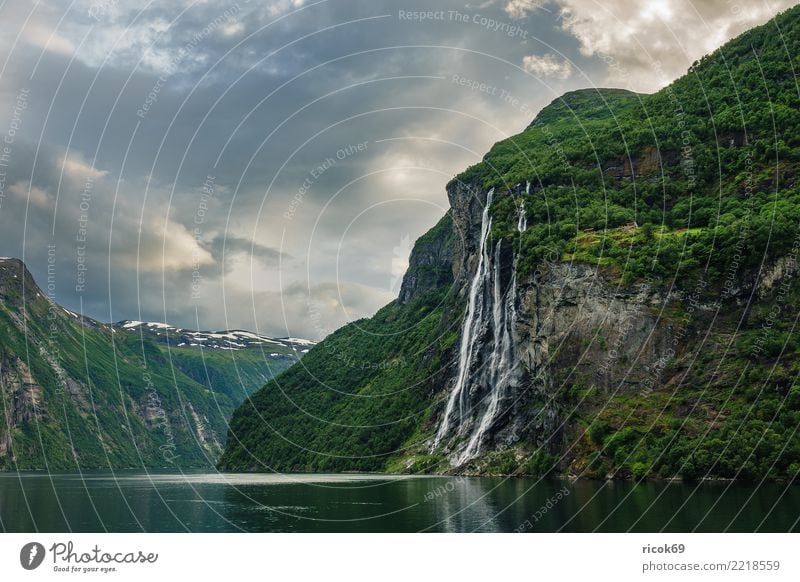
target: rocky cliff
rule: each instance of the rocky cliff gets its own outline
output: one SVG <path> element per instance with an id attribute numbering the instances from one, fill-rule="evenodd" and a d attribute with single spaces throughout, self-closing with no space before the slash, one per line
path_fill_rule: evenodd
<path id="1" fill-rule="evenodd" d="M 455 242 L 463 238 L 456 235 L 450 215 L 446 215 L 431 231 L 416 241 L 409 260 L 409 267 L 403 278 L 398 300 L 402 304 L 407 304 L 413 297 L 433 292 L 450 284 L 453 280 L 454 250 Z"/>
<path id="2" fill-rule="evenodd" d="M 542 450 L 557 456 L 565 446 L 565 429 L 571 413 L 564 397 L 565 389 L 578 382 L 596 387 L 609 396 L 630 392 L 639 393 L 661 386 L 663 368 L 671 367 L 677 351 L 686 352 L 686 345 L 674 346 L 676 331 L 672 321 L 658 315 L 685 301 L 684 292 L 672 291 L 644 280 L 627 286 L 595 265 L 567 261 L 559 254 L 542 259 L 534 272 L 519 277 L 518 252 L 510 241 L 500 239 L 492 249 L 487 237 L 491 227 L 489 211 L 497 196 L 496 191 L 451 184 L 449 194 L 454 231 L 461 233 L 453 255 L 456 294 L 467 307 L 460 339 L 462 348 L 453 358 L 437 433 L 429 443 L 430 451 L 444 453 L 451 469 L 480 470 L 483 453 L 525 446 L 514 454 L 523 460 L 532 450 Z M 712 313 L 717 305 L 695 303 L 700 311 Z M 513 198 L 519 187 L 503 194 Z"/>
<path id="3" fill-rule="evenodd" d="M 16 259 L 0 259 L 0 412 L 0 470 L 60 470 L 147 467 L 212 467 L 221 451 L 229 415 L 247 393 L 296 360 L 312 343 L 299 340 L 275 340 L 247 332 L 193 332 L 159 324 L 125 321 L 115 327 L 69 311 L 44 295 L 23 263 Z M 196 348 L 182 341 L 191 338 Z"/>
<path id="4" fill-rule="evenodd" d="M 267 386 L 234 414 L 220 467 L 238 470 L 372 470 L 540 475 L 552 471 L 591 477 L 667 477 L 793 478 L 800 469 L 800 388 L 795 384 L 800 348 L 794 329 L 794 307 L 800 298 L 796 274 L 800 235 L 800 195 L 796 181 L 800 164 L 800 98 L 794 82 L 791 46 L 800 44 L 800 6 L 741 36 L 694 65 L 690 73 L 654 95 L 596 89 L 570 93 L 543 110 L 524 132 L 494 145 L 484 158 L 448 183 L 449 215 L 416 244 L 399 299 L 368 320 L 347 325 L 310 351 L 302 367 L 295 366 Z"/>

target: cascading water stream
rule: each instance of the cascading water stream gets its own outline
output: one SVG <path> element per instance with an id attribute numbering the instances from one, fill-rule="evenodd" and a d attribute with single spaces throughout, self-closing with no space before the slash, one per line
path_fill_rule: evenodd
<path id="1" fill-rule="evenodd" d="M 479 262 L 475 274 L 471 283 L 466 316 L 463 325 L 459 356 L 459 367 L 456 382 L 448 400 L 444 415 L 433 443 L 433 449 L 437 448 L 443 438 L 449 430 L 456 402 L 459 406 L 459 422 L 463 419 L 464 411 L 465 390 L 470 370 L 476 337 L 482 322 L 483 308 L 483 302 L 478 300 L 483 294 L 484 288 L 488 281 L 490 271 L 488 251 L 486 244 L 491 227 L 491 220 L 489 212 L 493 196 L 494 188 L 487 193 L 487 199 L 482 215 L 481 232 L 479 244 Z"/>
<path id="2" fill-rule="evenodd" d="M 525 205 L 524 200 L 521 203 L 519 211 L 518 223 L 517 228 L 518 232 L 525 232 L 527 229 L 527 218 L 525 210 Z"/>
<path id="3" fill-rule="evenodd" d="M 473 432 L 464 451 L 456 463 L 461 464 L 472 458 L 479 452 L 484 436 L 497 418 L 502 400 L 510 386 L 515 364 L 513 340 L 511 336 L 516 320 L 515 298 L 516 294 L 516 275 L 512 273 L 512 279 L 505 297 L 502 295 L 500 283 L 500 255 L 501 241 L 496 247 L 494 263 L 493 312 L 493 343 L 488 363 L 485 369 L 486 383 L 490 388 L 489 401 L 477 427 Z"/>
<path id="4" fill-rule="evenodd" d="M 527 216 L 525 210 L 525 200 L 523 199 L 520 204 L 518 222 L 517 228 L 518 232 L 525 232 L 527 229 Z M 530 193 L 531 182 L 527 180 L 526 185 L 526 190 L 525 188 L 526 195 Z"/>
<path id="5" fill-rule="evenodd" d="M 488 237 L 492 222 L 489 211 L 494 191 L 489 191 L 482 218 L 478 265 L 470 286 L 469 297 L 461 337 L 458 372 L 431 450 L 438 448 L 455 423 L 457 435 L 463 432 L 472 413 L 476 416 L 464 449 L 456 459 L 459 465 L 479 454 L 487 433 L 498 417 L 504 397 L 515 382 L 516 358 L 512 334 L 516 323 L 516 274 L 512 273 L 511 280 L 504 294 L 502 283 L 501 256 L 503 241 L 498 242 L 492 254 L 488 248 Z M 472 386 L 477 386 L 485 401 L 485 407 L 468 402 Z M 456 405 L 458 405 L 458 417 L 456 423 Z M 521 219 L 522 227 L 526 226 L 525 221 Z"/>

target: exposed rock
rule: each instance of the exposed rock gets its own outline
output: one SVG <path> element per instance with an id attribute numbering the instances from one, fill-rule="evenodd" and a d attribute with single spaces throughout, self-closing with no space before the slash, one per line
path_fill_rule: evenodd
<path id="1" fill-rule="evenodd" d="M 729 131 L 720 133 L 717 138 L 718 145 L 725 147 L 741 147 L 748 144 L 747 133 L 743 130 L 736 131 Z"/>
<path id="2" fill-rule="evenodd" d="M 488 193 L 482 189 L 470 184 L 454 181 L 447 186 L 447 193 L 451 208 L 450 213 L 453 225 L 453 241 L 452 268 L 456 283 L 462 286 L 466 285 L 471 275 L 474 274 L 478 258 L 477 254 L 479 243 L 482 213 L 486 202 Z"/>
<path id="3" fill-rule="evenodd" d="M 648 147 L 637 153 L 633 153 L 629 156 L 622 156 L 609 161 L 604 166 L 604 171 L 613 178 L 620 179 L 629 179 L 649 176 L 660 175 L 663 168 L 675 168 L 680 155 L 673 151 L 660 151 L 652 147 Z"/>
<path id="4" fill-rule="evenodd" d="M 57 304 L 40 289 L 22 262 L 16 259 L 0 259 L 0 456 L 0 469 L 63 469 L 131 466 L 139 462 L 144 466 L 163 466 L 168 453 L 172 458 L 180 457 L 184 466 L 208 466 L 221 449 L 217 435 L 224 434 L 226 423 L 224 415 L 234 407 L 224 393 L 213 393 L 169 362 L 156 342 L 144 337 L 138 347 L 122 338 L 115 343 L 112 327 L 81 316 Z M 285 340 L 298 346 L 302 340 Z"/>
<path id="5" fill-rule="evenodd" d="M 643 285 L 630 290 L 622 290 L 602 276 L 594 266 L 574 263 L 553 263 L 538 272 L 521 291 L 520 336 L 527 366 L 533 368 L 543 365 L 559 370 L 561 376 L 566 370 L 605 390 L 636 389 L 644 382 L 671 341 L 671 332 L 666 325 L 659 323 L 652 307 L 662 306 L 671 299 Z"/>
<path id="6" fill-rule="evenodd" d="M 524 439 L 552 451 L 559 449 L 560 404 L 559 390 L 564 382 L 585 382 L 611 392 L 651 389 L 662 384 L 661 374 L 671 362 L 663 356 L 670 353 L 674 329 L 656 314 L 661 306 L 684 299 L 644 285 L 624 289 L 602 275 L 594 265 L 548 262 L 524 280 L 516 281 L 516 259 L 510 243 L 502 241 L 485 250 L 481 244 L 483 208 L 490 193 L 457 183 L 449 191 L 455 232 L 466 233 L 457 238 L 453 255 L 456 283 L 468 305 L 461 340 L 469 332 L 472 347 L 457 356 L 467 362 L 452 370 L 445 392 L 447 399 L 433 448 L 447 452 L 453 465 L 459 467 L 484 452 Z M 497 339 L 510 325 L 510 349 Z M 454 412 L 457 389 L 464 393 L 458 396 L 458 412 Z M 488 422 L 485 432 L 477 430 Z"/>
<path id="7" fill-rule="evenodd" d="M 26 304 L 31 303 L 42 297 L 41 292 L 30 273 L 21 260 L 14 258 L 0 259 L 0 300 L 4 303 L 13 303 Z"/>
<path id="8" fill-rule="evenodd" d="M 0 366 L 0 383 L 2 387 L 2 398 L 4 402 L 5 422 L 6 428 L 14 429 L 27 422 L 36 421 L 45 421 L 49 418 L 44 400 L 42 387 L 35 381 L 27 365 L 20 358 L 14 357 Z M 4 443 L 0 443 L 0 455 L 4 454 L 9 448 L 11 440 L 11 435 L 6 433 Z"/>
<path id="9" fill-rule="evenodd" d="M 774 264 L 764 270 L 758 280 L 756 291 L 760 299 L 763 298 L 775 288 L 778 283 L 785 279 L 794 275 L 797 270 L 797 266 L 796 257 L 788 256 L 777 260 Z"/>
<path id="10" fill-rule="evenodd" d="M 187 406 L 193 421 L 195 429 L 195 434 L 198 440 L 209 453 L 216 456 L 221 450 L 221 445 L 213 431 L 207 425 L 207 420 L 202 419 L 190 402 Z"/>
<path id="11" fill-rule="evenodd" d="M 447 214 L 434 228 L 429 234 L 419 239 L 415 244 L 409 259 L 409 266 L 404 276 L 398 298 L 399 302 L 405 304 L 415 296 L 448 286 L 453 280 L 452 266 L 453 262 L 453 244 L 454 236 L 450 218 Z"/>

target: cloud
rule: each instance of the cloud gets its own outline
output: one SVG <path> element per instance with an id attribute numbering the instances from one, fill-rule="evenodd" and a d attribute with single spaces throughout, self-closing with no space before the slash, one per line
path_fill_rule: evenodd
<path id="1" fill-rule="evenodd" d="M 75 55 L 78 60 L 92 67 L 108 66 L 126 69 L 135 68 L 165 76 L 182 75 L 207 67 L 222 51 L 218 50 L 223 46 L 230 46 L 239 41 L 250 24 L 262 25 L 303 7 L 303 0 L 273 0 L 264 3 L 248 2 L 217 3 L 211 2 L 181 1 L 153 3 L 143 8 L 142 3 L 135 0 L 76 0 L 69 17 L 60 22 L 58 34 L 43 27 L 32 28 L 28 42 L 62 54 Z M 262 52 L 251 49 L 247 52 L 254 56 Z M 271 27 L 270 32 L 274 33 L 278 27 Z"/>
<path id="2" fill-rule="evenodd" d="M 68 39 L 54 31 L 38 25 L 33 25 L 30 29 L 26 31 L 23 37 L 27 42 L 36 47 L 56 54 L 69 57 L 73 55 L 75 51 L 75 45 Z"/>
<path id="3" fill-rule="evenodd" d="M 740 33 L 771 18 L 778 11 L 794 5 L 794 0 L 779 0 L 772 2 L 733 3 L 728 0 L 652 0 L 645 2 L 634 0 L 559 0 L 561 29 L 574 36 L 580 42 L 580 52 L 585 56 L 601 58 L 608 66 L 607 83 L 639 91 L 652 91 L 662 87 L 685 72 L 693 61 L 712 51 Z"/>
<path id="4" fill-rule="evenodd" d="M 228 37 L 239 36 L 245 29 L 244 25 L 241 21 L 233 20 L 224 25 L 222 29 L 223 34 Z"/>
<path id="5" fill-rule="evenodd" d="M 80 246 L 88 263 L 96 267 L 108 261 L 132 274 L 183 270 L 215 264 L 214 257 L 184 224 L 169 215 L 167 208 L 168 190 L 153 185 L 148 192 L 149 203 L 144 206 L 140 187 L 125 180 L 110 179 L 108 170 L 92 167 L 75 153 L 67 154 L 54 148 L 43 146 L 39 150 L 33 180 L 14 180 L 8 189 L 17 205 L 3 209 L 0 224 L 7 244 L 12 241 L 25 245 L 27 255 L 34 257 L 46 242 L 54 244 L 66 255 L 73 256 Z M 20 161 L 30 155 L 28 144 L 20 142 L 15 145 L 11 178 L 30 172 Z M 25 223 L 35 236 L 28 239 L 23 237 Z"/>
<path id="6" fill-rule="evenodd" d="M 93 167 L 88 163 L 79 155 L 74 153 L 69 156 L 65 155 L 62 159 L 61 164 L 64 172 L 67 177 L 80 182 L 81 181 L 96 180 L 106 175 L 108 172 Z"/>
<path id="7" fill-rule="evenodd" d="M 32 204 L 37 207 L 44 209 L 52 206 L 52 199 L 44 189 L 32 185 L 27 181 L 24 182 L 17 182 L 9 187 L 9 191 L 21 201 L 27 200 Z"/>
<path id="8" fill-rule="evenodd" d="M 564 80 L 570 77 L 573 70 L 570 62 L 559 58 L 555 54 L 548 53 L 542 56 L 532 55 L 524 56 L 522 64 L 523 68 L 528 72 L 541 77 L 554 77 Z"/>
<path id="9" fill-rule="evenodd" d="M 310 284 L 299 282 L 291 283 L 278 292 L 258 292 L 250 298 L 259 306 L 273 305 L 270 309 L 258 308 L 258 327 L 276 330 L 283 330 L 280 335 L 297 335 L 311 339 L 319 340 L 340 327 L 354 321 L 371 315 L 378 309 L 396 297 L 391 295 L 357 283 L 342 281 L 337 282 L 323 281 Z"/>
<path id="10" fill-rule="evenodd" d="M 216 264 L 212 254 L 200 245 L 193 234 L 183 225 L 167 218 L 164 214 L 159 215 L 150 211 L 140 226 L 138 237 L 134 238 L 129 231 L 126 238 L 117 237 L 111 256 L 113 261 L 119 265 L 135 271 L 152 272 L 188 270 L 200 266 L 208 266 Z M 132 244 L 135 239 L 137 244 Z"/>
<path id="11" fill-rule="evenodd" d="M 227 272 L 233 268 L 233 263 L 248 262 L 252 259 L 264 267 L 271 268 L 278 266 L 280 261 L 288 259 L 290 255 L 251 239 L 237 236 L 229 232 L 213 237 L 208 247 L 216 262 L 225 266 Z"/>
<path id="12" fill-rule="evenodd" d="M 529 14 L 538 10 L 546 10 L 545 6 L 550 0 L 509 0 L 504 7 L 505 12 L 511 17 L 515 19 L 521 19 L 527 17 Z"/>
<path id="13" fill-rule="evenodd" d="M 26 88 L 28 105 L 14 140 L 0 217 L 0 241 L 4 255 L 24 256 L 35 276 L 43 278 L 48 243 L 59 249 L 58 301 L 100 319 L 166 320 L 185 327 L 258 329 L 276 335 L 321 336 L 347 321 L 369 314 L 394 298 L 411 242 L 438 221 L 448 208 L 444 186 L 453 176 L 479 160 L 494 142 L 515 134 L 562 91 L 610 83 L 652 89 L 683 72 L 695 57 L 772 12 L 741 3 L 744 15 L 733 14 L 722 0 L 651 2 L 563 0 L 539 3 L 521 0 L 486 0 L 467 8 L 462 0 L 440 0 L 437 9 L 465 11 L 501 23 L 514 19 L 520 35 L 472 21 L 399 21 L 393 0 L 318 2 L 291 0 L 237 3 L 241 9 L 224 14 L 232 5 L 190 0 L 150 3 L 135 0 L 48 2 L 36 4 L 6 1 L 0 20 L 0 58 L 8 60 L 0 90 L 0 132 L 11 125 L 19 90 Z M 86 253 L 87 285 L 79 293 L 75 286 L 79 253 Z M 424 0 L 405 0 L 404 10 L 429 10 Z M 340 150 L 365 141 L 367 148 L 338 157 Z M 650 55 L 664 62 L 662 77 L 650 67 Z M 136 114 L 146 99 L 156 99 L 143 119 Z M 192 299 L 194 273 L 201 275 L 199 298 Z M 202 192 L 212 173 L 213 196 Z M 31 38 L 14 44 L 20 29 Z"/>

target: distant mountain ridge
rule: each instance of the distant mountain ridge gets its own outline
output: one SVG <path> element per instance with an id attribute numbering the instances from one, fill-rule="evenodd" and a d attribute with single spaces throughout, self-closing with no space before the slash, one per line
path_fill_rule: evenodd
<path id="1" fill-rule="evenodd" d="M 289 337 L 277 338 L 243 330 L 205 331 L 198 331 L 177 327 L 161 322 L 145 322 L 134 320 L 123 320 L 113 324 L 114 329 L 147 334 L 151 338 L 163 344 L 178 347 L 204 347 L 214 349 L 222 349 L 238 351 L 249 348 L 262 347 L 267 349 L 271 346 L 282 349 L 287 349 L 303 353 L 316 343 L 314 341 Z"/>
<path id="2" fill-rule="evenodd" d="M 225 332 L 196 332 L 163 324 L 125 321 L 110 325 L 76 313 L 48 300 L 21 260 L 3 257 L 0 261 L 0 412 L 0 469 L 39 469 L 58 470 L 142 467 L 212 467 L 221 451 L 229 414 L 248 394 L 297 361 L 314 342 L 293 338 L 278 339 L 240 330 Z"/>

